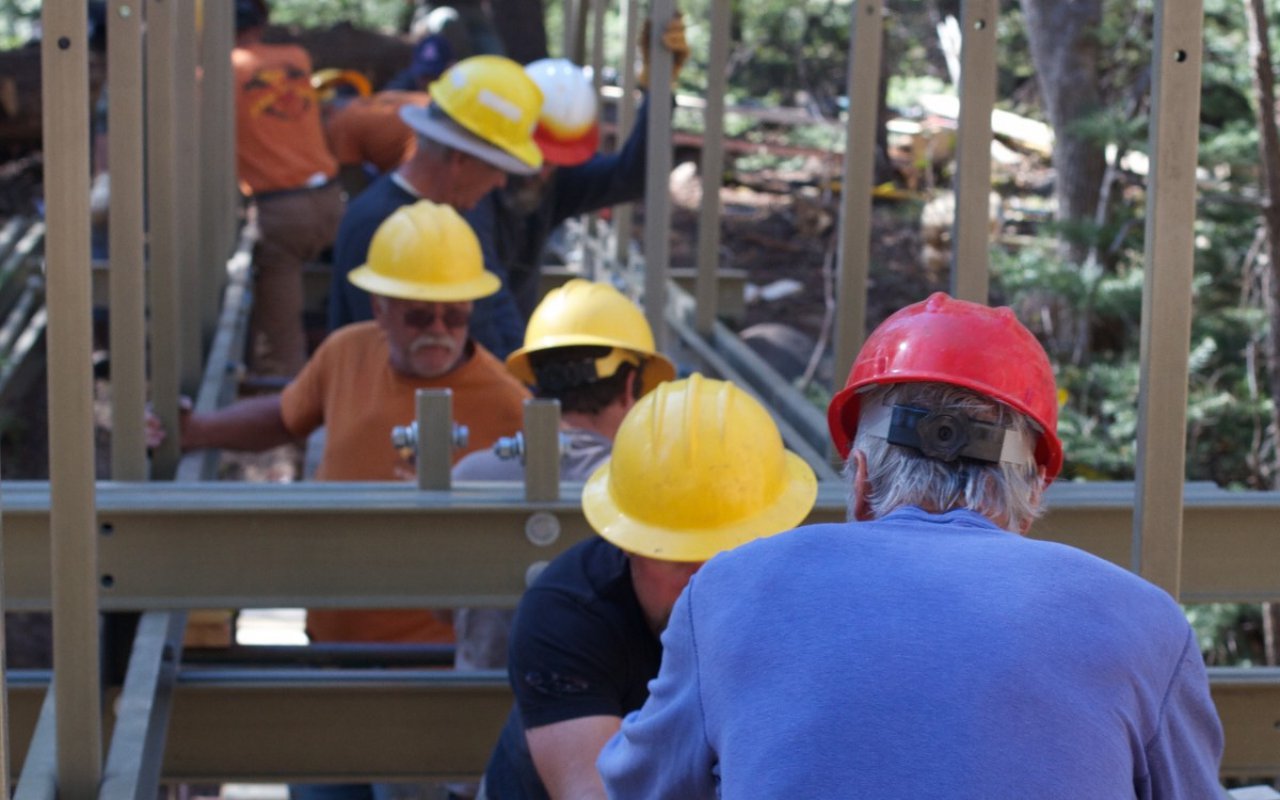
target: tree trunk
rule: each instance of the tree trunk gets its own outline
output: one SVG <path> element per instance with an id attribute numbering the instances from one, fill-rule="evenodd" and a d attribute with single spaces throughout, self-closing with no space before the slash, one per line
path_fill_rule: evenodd
<path id="1" fill-rule="evenodd" d="M 523 64 L 548 56 L 548 49 L 542 0 L 489 0 L 492 19 L 509 57 Z"/>
<path id="2" fill-rule="evenodd" d="M 1266 227 L 1270 267 L 1264 301 L 1270 325 L 1267 358 L 1272 406 L 1272 431 L 1280 439 L 1280 131 L 1276 121 L 1275 79 L 1270 52 L 1268 23 L 1263 0 L 1244 0 L 1255 95 L 1258 106 L 1260 153 L 1262 165 L 1263 215 Z M 1280 616 L 1275 603 L 1263 603 L 1264 639 L 1267 664 L 1274 665 L 1280 662 L 1280 644 L 1277 640 L 1277 620 Z M 1277 488 L 1280 488 L 1280 463 L 1273 470 Z"/>
<path id="3" fill-rule="evenodd" d="M 1093 222 L 1105 168 L 1104 149 L 1101 143 L 1088 140 L 1072 130 L 1073 123 L 1100 109 L 1101 101 L 1097 80 L 1099 48 L 1095 33 L 1102 21 L 1102 0 L 1021 0 L 1030 49 L 1040 89 L 1056 138 L 1053 156 L 1059 222 L 1068 223 L 1068 230 L 1078 224 L 1089 225 Z M 1088 254 L 1090 243 L 1068 234 L 1064 243 L 1064 254 L 1076 264 L 1083 263 Z"/>

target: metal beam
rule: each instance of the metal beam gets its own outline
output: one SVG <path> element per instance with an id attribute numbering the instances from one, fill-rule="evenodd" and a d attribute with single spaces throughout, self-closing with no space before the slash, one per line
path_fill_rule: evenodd
<path id="1" fill-rule="evenodd" d="M 565 483 L 561 502 L 528 504 L 519 483 L 474 483 L 445 494 L 419 492 L 410 485 L 386 483 L 328 483 L 281 485 L 218 483 L 135 485 L 104 483 L 99 486 L 101 577 L 100 604 L 107 610 L 300 606 L 514 606 L 523 590 L 527 568 L 592 535 L 579 506 L 580 484 Z M 1184 565 L 1184 602 L 1280 600 L 1280 492 L 1236 493 L 1201 484 L 1188 484 L 1183 521 L 1188 558 Z M 1132 482 L 1053 485 L 1048 492 L 1049 513 L 1032 531 L 1036 536 L 1072 544 L 1123 566 L 1128 563 L 1134 489 Z M 48 609 L 48 485 L 41 482 L 6 482 L 4 562 L 8 609 Z M 823 481 L 810 523 L 845 519 L 845 489 L 839 481 Z M 534 545 L 525 532 L 531 518 L 541 510 L 553 514 L 560 536 L 548 545 Z"/>
<path id="2" fill-rule="evenodd" d="M 639 9 L 641 0 L 623 0 L 623 35 L 622 61 L 619 68 L 621 83 L 621 100 L 618 107 L 618 122 L 616 132 L 615 151 L 620 149 L 634 126 L 636 85 L 635 62 L 633 46 L 639 25 Z M 632 243 L 633 217 L 631 203 L 613 206 L 612 215 L 614 222 L 614 259 L 625 269 L 629 263 Z"/>
<path id="3" fill-rule="evenodd" d="M 202 21 L 200 48 L 201 73 L 200 80 L 200 217 L 202 224 L 200 247 L 201 298 L 200 313 L 203 338 L 206 342 L 216 338 L 217 324 L 220 318 L 219 303 L 226 280 L 226 264 L 229 253 L 235 244 L 234 195 L 226 188 L 235 184 L 234 133 L 235 116 L 232 72 L 229 54 L 233 44 L 233 4 L 206 1 L 201 4 Z"/>
<path id="4" fill-rule="evenodd" d="M 439 670 L 350 671 L 316 670 L 206 670 L 183 667 L 175 691 L 163 777 L 173 781 L 262 781 L 363 779 L 428 780 L 479 774 L 512 704 L 502 672 L 459 673 Z M 1280 708 L 1280 669 L 1209 668 L 1212 695 L 1227 736 L 1221 774 L 1245 777 L 1280 773 L 1280 736 L 1275 709 Z M 44 688 L 29 680 L 14 690 L 15 737 L 25 743 L 40 709 Z M 52 800 L 52 795 L 22 795 L 14 800 Z"/>
<path id="5" fill-rule="evenodd" d="M 89 94 L 87 20 L 83 4 L 72 0 L 50 0 L 43 5 L 42 69 L 44 181 L 48 235 L 45 245 L 49 322 L 47 356 L 49 381 L 50 533 L 45 546 L 50 548 L 53 607 L 59 623 L 52 630 L 58 702 L 56 712 L 57 788 L 61 800 L 89 800 L 95 796 L 102 769 L 102 734 L 96 714 L 84 713 L 99 703 L 98 626 L 94 464 L 89 197 Z"/>
<path id="6" fill-rule="evenodd" d="M 155 800 L 159 786 L 172 698 L 182 646 L 187 614 L 180 612 L 152 612 L 142 616 L 138 625 L 122 692 L 115 704 L 116 718 L 98 800 Z"/>
<path id="7" fill-rule="evenodd" d="M 523 433 L 524 451 L 521 456 L 524 463 L 524 476 L 525 498 L 530 502 L 558 501 L 561 497 L 560 448 L 559 442 L 560 428 L 560 405 L 558 400 L 547 398 L 529 398 L 523 402 Z"/>
<path id="8" fill-rule="evenodd" d="M 647 151 L 644 234 L 644 252 L 645 258 L 643 306 L 659 351 L 667 351 L 670 337 L 665 322 L 667 302 L 667 275 L 670 265 L 670 205 L 669 178 L 672 167 L 671 111 L 673 62 L 672 53 L 662 45 L 662 33 L 674 9 L 673 0 L 652 0 L 650 10 L 651 37 L 648 45 L 649 65 Z"/>
<path id="9" fill-rule="evenodd" d="M 176 250 L 177 262 L 174 267 L 180 313 L 176 314 L 176 334 L 179 340 L 179 385 L 182 392 L 189 395 L 199 391 L 203 360 L 202 309 L 207 290 L 204 266 L 200 261 L 201 237 L 207 234 L 201 220 L 199 203 L 201 199 L 199 163 L 203 157 L 198 113 L 196 11 L 196 0 L 170 0 L 175 18 L 173 60 L 170 68 L 173 74 L 173 124 L 176 186 L 181 188 L 175 195 Z"/>
<path id="10" fill-rule="evenodd" d="M 33 714 L 31 708 L 27 708 L 27 717 L 36 720 L 26 739 L 28 743 L 22 761 L 23 767 L 14 794 L 14 800 L 54 800 L 58 797 L 57 752 L 54 691 L 46 678 L 46 683 L 34 691 L 26 691 L 15 694 L 12 698 L 14 707 L 22 708 L 23 701 L 37 709 Z"/>
<path id="11" fill-rule="evenodd" d="M 721 211 L 720 192 L 723 181 L 724 159 L 724 112 L 728 70 L 731 0 L 711 0 L 711 41 L 706 84 L 706 105 L 703 117 L 704 143 L 700 168 L 702 175 L 702 198 L 698 227 L 696 294 L 697 298 L 695 328 L 704 335 L 710 335 L 717 315 L 717 273 L 719 268 Z"/>
<path id="12" fill-rule="evenodd" d="M 180 254 L 177 205 L 177 147 L 174 114 L 174 44 L 177 37 L 177 10 L 173 2 L 146 0 L 146 49 L 145 53 L 147 124 L 148 299 L 150 312 L 149 354 L 152 403 L 156 414 L 168 431 L 177 431 L 180 372 L 179 278 Z M 177 436 L 170 436 L 156 449 L 153 470 L 156 477 L 171 478 L 179 460 Z"/>
<path id="13" fill-rule="evenodd" d="M 112 407 L 112 477 L 117 480 L 146 480 L 148 470 L 144 425 L 146 394 L 145 304 L 144 128 L 143 123 L 143 12 L 141 0 L 110 0 L 108 6 L 108 74 L 112 77 L 108 108 L 111 187 L 109 238 L 110 334 Z"/>
<path id="14" fill-rule="evenodd" d="M 849 97 L 849 111 L 846 118 L 846 134 L 837 259 L 835 337 L 832 393 L 841 388 L 867 332 L 867 294 L 870 256 L 871 196 L 874 168 L 874 153 L 883 31 L 883 8 L 879 0 L 859 0 L 851 17 L 850 51 L 847 78 Z"/>
<path id="15" fill-rule="evenodd" d="M 4 609 L 3 576 L 3 557 L 0 553 L 0 786 L 9 787 L 13 785 L 11 780 L 10 741 L 10 718 L 9 713 L 6 638 L 3 634 Z M 0 504 L 0 542 L 3 542 L 3 508 Z"/>
<path id="16" fill-rule="evenodd" d="M 211 412 L 228 404 L 234 399 L 238 384 L 238 376 L 252 303 L 252 293 L 250 289 L 252 240 L 247 227 L 237 250 L 225 268 L 229 281 L 225 293 L 217 330 L 210 347 L 200 390 L 195 402 L 195 411 L 201 413 Z M 217 451 L 204 450 L 186 454 L 180 461 L 175 478 L 180 481 L 210 480 L 215 477 L 220 455 Z"/>
<path id="17" fill-rule="evenodd" d="M 951 292 L 955 297 L 986 304 L 989 296 L 989 197 L 991 189 L 991 149 L 992 132 L 991 113 L 994 106 L 996 75 L 996 32 L 999 9 L 998 0 L 963 0 L 960 87 L 960 117 L 958 121 L 954 232 L 951 271 Z"/>
<path id="18" fill-rule="evenodd" d="M 1132 564 L 1146 577 L 1178 598 L 1182 556 L 1180 502 L 1185 470 L 1186 411 L 1194 252 L 1193 248 L 1200 97 L 1203 8 L 1199 0 L 1176 3 L 1156 3 L 1151 122 L 1148 147 L 1152 158 L 1148 188 L 1144 254 L 1145 265 L 1140 342 L 1139 411 L 1136 463 L 1137 495 Z"/>

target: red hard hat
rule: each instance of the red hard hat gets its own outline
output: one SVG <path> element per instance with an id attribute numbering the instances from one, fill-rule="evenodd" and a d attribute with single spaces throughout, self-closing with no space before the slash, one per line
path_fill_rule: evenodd
<path id="1" fill-rule="evenodd" d="M 1043 347 L 1006 306 L 997 308 L 951 298 L 941 291 L 920 302 L 898 310 L 873 331 L 856 358 L 845 388 L 834 396 L 828 409 L 828 422 L 834 444 L 842 457 L 847 457 L 859 424 L 861 391 L 873 385 L 915 382 L 935 382 L 959 386 L 999 401 L 1032 418 L 1041 428 L 1035 457 L 1050 481 L 1061 471 L 1063 456 L 1061 441 L 1056 434 L 1058 403 L 1053 371 Z"/>

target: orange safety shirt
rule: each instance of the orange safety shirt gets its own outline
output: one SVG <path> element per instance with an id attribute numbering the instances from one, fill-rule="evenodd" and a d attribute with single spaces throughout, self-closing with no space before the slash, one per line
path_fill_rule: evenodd
<path id="1" fill-rule="evenodd" d="M 390 90 L 376 93 L 368 97 L 355 98 L 331 113 L 326 121 L 325 130 L 330 149 L 341 166 L 371 164 L 381 173 L 390 171 L 411 157 L 416 150 L 416 134 L 400 119 L 399 110 L 404 105 L 426 105 L 430 97 L 428 93 Z"/>
<path id="2" fill-rule="evenodd" d="M 375 321 L 352 324 L 332 332 L 280 397 L 283 422 L 292 435 L 302 438 L 321 425 L 326 426 L 326 445 L 316 479 L 345 481 L 410 479 L 414 474 L 412 464 L 391 445 L 391 428 L 411 423 L 416 417 L 415 392 L 421 388 L 451 388 L 455 421 L 469 428 L 468 446 L 455 452 L 455 461 L 470 452 L 490 448 L 499 437 L 511 435 L 523 426 L 523 402 L 530 394 L 490 352 L 472 342 L 472 357 L 447 375 L 433 379 L 410 378 L 391 369 L 385 336 Z M 452 625 L 427 610 L 310 610 L 306 627 L 313 641 L 344 642 L 453 642 Z"/>
<path id="3" fill-rule="evenodd" d="M 305 50 L 298 46 L 255 43 L 234 48 L 232 54 L 235 82 L 237 152 L 237 167 L 242 192 L 250 195 L 316 186 L 337 175 L 337 163 L 326 144 L 320 121 L 319 102 L 310 84 L 311 61 Z"/>

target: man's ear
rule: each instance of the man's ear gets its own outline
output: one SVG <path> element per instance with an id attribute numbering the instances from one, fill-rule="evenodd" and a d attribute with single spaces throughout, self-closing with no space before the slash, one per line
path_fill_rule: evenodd
<path id="1" fill-rule="evenodd" d="M 637 383 L 640 379 L 640 370 L 633 370 L 628 372 L 625 381 L 624 389 L 622 393 L 622 399 L 624 403 L 624 407 L 627 411 L 638 402 L 638 395 Z"/>
<path id="2" fill-rule="evenodd" d="M 853 514 L 856 521 L 868 521 L 874 518 L 869 500 L 871 489 L 869 482 L 866 455 L 860 450 L 854 449 L 850 455 L 854 463 L 854 476 L 852 490 L 854 494 Z"/>

